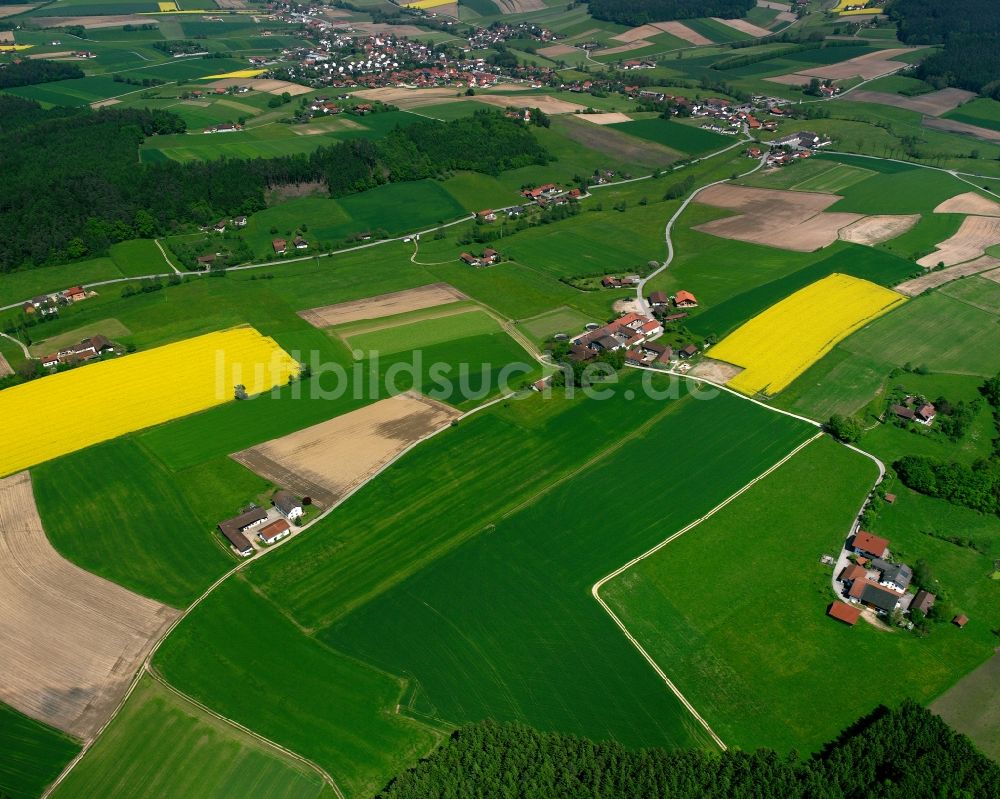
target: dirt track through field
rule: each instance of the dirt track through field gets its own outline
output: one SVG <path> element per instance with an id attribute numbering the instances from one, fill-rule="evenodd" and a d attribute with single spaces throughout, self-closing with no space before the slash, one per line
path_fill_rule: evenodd
<path id="1" fill-rule="evenodd" d="M 941 203 L 934 209 L 934 213 L 947 213 L 966 214 L 982 216 L 1000 216 L 1000 204 L 973 192 L 967 192 L 948 199 Z"/>
<path id="2" fill-rule="evenodd" d="M 918 265 L 930 268 L 942 263 L 949 266 L 970 261 L 984 255 L 987 248 L 1000 243 L 1000 217 L 968 216 L 954 235 L 937 245 L 936 251 L 918 260 Z"/>
<path id="3" fill-rule="evenodd" d="M 914 297 L 931 288 L 936 288 L 960 278 L 985 272 L 996 269 L 1000 266 L 1000 260 L 989 256 L 984 256 L 975 260 L 944 269 L 933 271 L 919 277 L 904 282 L 894 287 L 896 291 L 907 296 Z"/>
<path id="4" fill-rule="evenodd" d="M 839 239 L 854 243 L 871 246 L 893 239 L 902 234 L 914 226 L 920 219 L 920 213 L 910 215 L 881 215 L 869 216 L 847 226 L 839 231 Z"/>
<path id="5" fill-rule="evenodd" d="M 947 88 L 921 95 L 910 97 L 878 91 L 858 90 L 851 93 L 850 100 L 860 102 L 868 102 L 903 108 L 936 117 L 953 109 L 975 97 L 975 93 L 969 91 L 953 88 Z"/>
<path id="6" fill-rule="evenodd" d="M 462 414 L 456 409 L 409 391 L 250 449 L 233 454 L 232 458 L 256 473 L 302 496 L 309 496 L 320 508 L 328 508 L 375 473 L 410 445 L 447 425 Z"/>
<path id="7" fill-rule="evenodd" d="M 315 327 L 324 328 L 356 321 L 380 318 L 469 299 L 466 295 L 446 283 L 437 283 L 417 288 L 384 294 L 363 299 L 299 311 L 298 315 Z"/>
<path id="8" fill-rule="evenodd" d="M 3 665 L 0 699 L 28 715 L 83 739 L 93 734 L 115 710 L 147 652 L 179 612 L 134 593 L 65 561 L 48 542 L 36 509 L 28 471 L 0 480 L 0 661 Z"/>
<path id="9" fill-rule="evenodd" d="M 696 196 L 695 202 L 740 212 L 739 215 L 715 220 L 696 226 L 695 230 L 726 238 L 796 251 L 809 252 L 827 246 L 837 240 L 840 229 L 862 219 L 862 215 L 847 213 L 825 213 L 825 209 L 841 198 L 837 195 L 818 193 L 750 188 L 736 185 L 722 184 L 705 189 Z"/>

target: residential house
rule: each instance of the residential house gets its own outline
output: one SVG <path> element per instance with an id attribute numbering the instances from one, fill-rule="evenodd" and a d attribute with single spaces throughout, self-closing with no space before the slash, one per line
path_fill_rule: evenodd
<path id="1" fill-rule="evenodd" d="M 655 310 L 667 307 L 669 303 L 669 299 L 665 292 L 661 291 L 655 291 L 650 294 L 648 298 L 650 306 Z"/>
<path id="2" fill-rule="evenodd" d="M 276 239 L 272 241 L 272 247 L 275 253 L 279 255 L 285 254 L 287 250 L 287 242 L 283 239 Z"/>
<path id="3" fill-rule="evenodd" d="M 492 209 L 487 209 L 481 211 L 477 213 L 477 218 L 482 221 L 487 222 L 492 222 L 496 221 L 497 217 L 496 213 Z"/>
<path id="4" fill-rule="evenodd" d="M 467 252 L 462 252 L 459 259 L 468 265 L 473 266 L 482 266 L 482 262 L 481 259 Z"/>
<path id="5" fill-rule="evenodd" d="M 674 303 L 677 308 L 697 307 L 698 303 L 695 297 L 691 292 L 684 290 L 678 290 L 674 297 Z"/>
<path id="6" fill-rule="evenodd" d="M 223 233 L 225 230 L 227 225 L 226 220 L 221 220 L 215 224 L 213 229 L 219 233 Z"/>
<path id="7" fill-rule="evenodd" d="M 238 216 L 234 218 L 233 223 L 235 227 L 242 228 L 246 226 L 248 221 L 246 216 Z"/>
<path id="8" fill-rule="evenodd" d="M 872 568 L 878 570 L 881 574 L 880 583 L 901 592 L 906 590 L 912 580 L 912 571 L 908 565 L 900 563 L 892 563 L 879 558 L 874 558 L 871 563 Z"/>
<path id="9" fill-rule="evenodd" d="M 692 342 L 679 350 L 677 354 L 680 359 L 689 359 L 698 353 L 698 348 Z"/>
<path id="10" fill-rule="evenodd" d="M 964 628 L 969 620 L 967 616 L 963 614 L 959 614 L 952 619 L 952 623 L 956 626 L 960 628 Z"/>
<path id="11" fill-rule="evenodd" d="M 854 552 L 858 554 L 873 558 L 884 558 L 888 550 L 888 540 L 871 534 L 860 529 L 854 536 L 853 545 Z"/>
<path id="12" fill-rule="evenodd" d="M 272 501 L 276 509 L 289 521 L 293 521 L 303 516 L 303 506 L 301 501 L 297 497 L 287 490 L 281 489 L 273 496 Z"/>
<path id="13" fill-rule="evenodd" d="M 916 594 L 910 605 L 910 611 L 918 610 L 926 615 L 937 600 L 935 595 L 921 588 Z"/>
<path id="14" fill-rule="evenodd" d="M 216 259 L 216 255 L 212 254 L 205 254 L 207 255 L 198 256 L 196 260 L 200 267 L 204 268 L 208 268 L 213 264 Z"/>
<path id="15" fill-rule="evenodd" d="M 308 241 L 304 238 L 298 235 L 294 240 L 293 244 L 296 249 L 308 249 L 309 245 Z"/>
<path id="16" fill-rule="evenodd" d="M 848 604 L 840 601 L 835 601 L 830 606 L 828 610 L 828 615 L 833 618 L 852 626 L 856 623 L 861 613 L 860 608 Z"/>
<path id="17" fill-rule="evenodd" d="M 86 299 L 86 292 L 84 288 L 80 286 L 74 286 L 62 292 L 64 298 L 68 301 L 72 303 L 78 302 Z"/>
<path id="18" fill-rule="evenodd" d="M 279 519 L 267 525 L 257 533 L 258 538 L 266 544 L 270 545 L 290 535 L 291 531 L 289 523 L 284 519 Z"/>
<path id="19" fill-rule="evenodd" d="M 576 362 L 585 363 L 598 357 L 598 352 L 585 345 L 575 344 L 571 346 L 568 358 Z"/>
<path id="20" fill-rule="evenodd" d="M 647 342 L 642 345 L 643 349 L 652 359 L 659 363 L 669 363 L 673 355 L 673 351 L 670 346 Z"/>
<path id="21" fill-rule="evenodd" d="M 867 570 L 862 566 L 855 563 L 851 563 L 843 569 L 838 578 L 839 581 L 845 584 L 850 584 L 857 580 L 863 580 L 867 579 Z"/>
<path id="22" fill-rule="evenodd" d="M 852 599 L 873 608 L 879 612 L 885 614 L 889 613 L 896 609 L 904 593 L 868 580 L 856 580 L 852 585 L 848 595 Z"/>

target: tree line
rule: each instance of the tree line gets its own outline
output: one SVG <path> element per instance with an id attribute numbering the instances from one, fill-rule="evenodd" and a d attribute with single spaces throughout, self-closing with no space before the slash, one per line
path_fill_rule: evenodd
<path id="1" fill-rule="evenodd" d="M 184 121 L 168 111 L 141 109 L 42 109 L 35 103 L 15 97 L 0 97 L 0 174 L 4 175 L 4 190 L 0 196 L 0 272 L 104 254 L 112 243 L 131 238 L 157 236 L 190 224 L 204 225 L 232 215 L 248 214 L 264 208 L 267 191 L 281 185 L 323 181 L 334 198 L 391 182 L 440 177 L 456 169 L 496 174 L 508 169 L 547 162 L 551 158 L 524 124 L 489 110 L 453 122 L 421 121 L 394 130 L 378 141 L 359 139 L 319 148 L 311 154 L 271 158 L 229 159 L 183 163 L 171 161 L 138 164 L 138 146 L 149 136 L 185 132 Z"/>
<path id="2" fill-rule="evenodd" d="M 849 728 L 812 758 L 801 760 L 795 753 L 785 756 L 764 748 L 749 752 L 733 749 L 720 753 L 697 750 L 670 751 L 658 748 L 633 751 L 613 742 L 597 743 L 570 735 L 540 732 L 520 723 L 483 722 L 462 727 L 444 745 L 413 768 L 395 778 L 378 795 L 378 799 L 425 799 L 429 797 L 489 797 L 493 799 L 634 799 L 638 797 L 668 797 L 676 799 L 906 799 L 913 797 L 986 798 L 1000 796 L 1000 767 L 979 752 L 967 737 L 952 730 L 937 716 L 912 701 L 906 701 L 896 710 L 881 707 Z"/>
<path id="3" fill-rule="evenodd" d="M 919 66 L 917 76 L 937 87 L 954 86 L 995 98 L 1000 99 L 1000 48 L 997 44 L 1000 33 L 1000 5 L 993 0 L 957 0 L 944 4 L 934 0 L 896 0 L 888 9 L 891 18 L 896 21 L 899 40 L 909 44 L 943 44 L 943 49 L 925 59 Z"/>
<path id="4" fill-rule="evenodd" d="M 988 457 L 979 459 L 970 465 L 927 456 L 908 455 L 901 458 L 893 464 L 899 478 L 907 487 L 929 496 L 940 498 L 985 513 L 1000 513 L 1000 438 L 994 439 L 992 452 Z M 985 381 L 979 391 L 992 408 L 995 422 L 1000 430 L 1000 375 Z"/>
<path id="5" fill-rule="evenodd" d="M 77 65 L 49 60 L 39 59 L 37 60 L 24 60 L 0 66 L 0 89 L 6 89 L 68 79 L 84 78 L 84 73 Z"/>
<path id="6" fill-rule="evenodd" d="M 589 0 L 589 13 L 595 18 L 627 25 L 637 26 L 652 22 L 705 17 L 738 18 L 743 16 L 756 5 L 756 0 Z"/>

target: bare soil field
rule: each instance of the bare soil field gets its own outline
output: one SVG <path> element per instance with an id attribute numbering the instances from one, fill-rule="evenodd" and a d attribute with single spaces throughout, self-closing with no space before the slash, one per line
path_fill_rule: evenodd
<path id="1" fill-rule="evenodd" d="M 705 358 L 691 369 L 687 376 L 695 378 L 701 378 L 719 384 L 724 384 L 743 371 L 742 367 L 709 358 Z"/>
<path id="2" fill-rule="evenodd" d="M 293 96 L 299 95 L 313 91 L 310 87 L 274 79 L 236 78 L 224 78 L 205 84 L 209 88 L 215 88 L 246 87 L 252 90 L 274 94 L 279 94 L 287 92 Z"/>
<path id="3" fill-rule="evenodd" d="M 606 125 L 632 121 L 630 116 L 620 112 L 603 112 L 605 113 L 587 114 L 580 115 L 582 119 L 597 125 Z"/>
<path id="4" fill-rule="evenodd" d="M 90 104 L 90 108 L 95 109 L 111 106 L 117 104 L 118 104 L 122 101 L 116 98 L 115 98 L 110 98 L 103 100 L 94 102 Z"/>
<path id="5" fill-rule="evenodd" d="M 1000 693 L 995 689 L 1000 682 L 1000 651 L 989 660 L 966 676 L 932 703 L 929 708 L 941 717 L 952 727 L 970 737 L 980 749 L 994 759 L 1000 759 Z"/>
<path id="6" fill-rule="evenodd" d="M 996 269 L 1000 266 L 1000 260 L 986 255 L 975 260 L 940 270 L 932 271 L 911 280 L 906 281 L 894 287 L 897 292 L 912 297 L 917 296 L 927 290 L 941 286 L 960 278 L 985 272 Z M 1000 272 L 996 278 L 990 276 L 990 280 L 1000 280 Z"/>
<path id="7" fill-rule="evenodd" d="M 12 30 L 4 30 L 0 32 L 0 44 L 12 44 L 15 42 L 14 33 Z"/>
<path id="8" fill-rule="evenodd" d="M 652 45 L 652 42 L 645 40 L 637 40 L 615 47 L 603 49 L 594 52 L 597 55 L 614 55 L 631 51 L 636 49 L 640 49 Z"/>
<path id="9" fill-rule="evenodd" d="M 35 8 L 39 4 L 23 4 L 21 5 L 0 5 L 0 18 L 12 16 L 25 13 Z"/>
<path id="10" fill-rule="evenodd" d="M 540 0 L 495 0 L 496 5 L 503 14 L 516 14 L 540 10 L 545 8 L 545 4 Z"/>
<path id="11" fill-rule="evenodd" d="M 817 193 L 752 188 L 724 184 L 710 187 L 695 196 L 695 202 L 736 211 L 739 215 L 715 220 L 696 226 L 696 230 L 721 237 L 797 251 L 810 252 L 829 245 L 836 240 L 841 229 L 861 219 L 863 215 L 847 213 L 825 213 L 823 210 L 841 198 L 837 195 Z"/>
<path id="12" fill-rule="evenodd" d="M 411 89 L 391 87 L 380 87 L 382 88 L 367 89 L 355 92 L 355 96 L 395 105 L 404 110 L 431 104 L 439 104 L 445 99 L 461 99 L 455 95 L 460 93 L 454 88 L 439 87 L 423 89 Z M 478 95 L 475 99 L 479 99 Z"/>
<path id="13" fill-rule="evenodd" d="M 386 23 L 364 22 L 353 21 L 349 23 L 351 28 L 359 30 L 371 35 L 389 33 L 399 37 L 418 38 L 426 33 L 426 30 L 413 25 L 394 25 Z M 456 16 L 457 12 L 457 4 L 438 6 L 433 8 L 433 12 L 439 15 Z"/>
<path id="14" fill-rule="evenodd" d="M 540 95 L 533 95 L 527 100 L 507 95 L 491 94 L 479 94 L 469 99 L 491 104 L 503 108 L 508 106 L 525 104 L 538 108 L 547 114 L 569 114 L 584 110 L 585 106 L 550 96 Z"/>
<path id="15" fill-rule="evenodd" d="M 329 508 L 410 446 L 449 424 L 460 415 L 459 411 L 415 393 L 408 392 L 381 401 L 253 448 L 233 454 L 232 458 L 263 477 L 304 497 L 311 497 L 314 503 L 323 508 Z"/>
<path id="16" fill-rule="evenodd" d="M 798 18 L 794 12 L 787 11 L 780 11 L 772 23 L 772 26 L 779 22 L 795 22 Z"/>
<path id="17" fill-rule="evenodd" d="M 567 44 L 557 44 L 541 48 L 537 51 L 539 55 L 549 58 L 557 57 L 570 54 L 576 52 L 578 48 Z"/>
<path id="18" fill-rule="evenodd" d="M 246 0 L 215 0 L 217 7 L 221 9 L 243 9 L 247 7 Z"/>
<path id="19" fill-rule="evenodd" d="M 22 472 L 0 480 L 0 661 L 3 665 L 0 699 L 28 715 L 84 739 L 94 734 L 118 705 L 134 674 L 151 647 L 179 612 L 133 593 L 65 561 L 49 544 L 36 511 L 29 472 Z"/>
<path id="20" fill-rule="evenodd" d="M 644 24 L 644 25 L 632 28 L 619 34 L 609 37 L 614 40 L 625 43 L 630 43 L 641 40 L 657 35 L 661 32 L 658 28 L 651 24 Z"/>
<path id="21" fill-rule="evenodd" d="M 663 32 L 669 33 L 694 45 L 705 45 L 712 44 L 711 40 L 680 22 L 674 21 L 664 22 L 653 23 L 654 27 Z"/>
<path id="22" fill-rule="evenodd" d="M 967 192 L 951 198 L 941 203 L 934 209 L 934 213 L 945 213 L 968 214 L 982 216 L 1000 216 L 1000 203 L 988 199 L 974 192 Z"/>
<path id="23" fill-rule="evenodd" d="M 983 256 L 987 248 L 1000 243 L 1000 217 L 967 216 L 954 236 L 936 245 L 938 250 L 916 261 L 919 265 L 930 268 L 943 262 L 947 266 L 966 262 Z"/>
<path id="24" fill-rule="evenodd" d="M 385 294 L 363 299 L 299 311 L 298 315 L 315 327 L 322 328 L 363 320 L 380 318 L 469 299 L 466 295 L 446 283 L 437 283 L 413 289 Z"/>
<path id="25" fill-rule="evenodd" d="M 60 51 L 58 52 L 44 53 L 30 54 L 26 56 L 28 60 L 40 60 L 44 59 L 53 60 L 81 60 L 73 57 L 73 51 Z"/>
<path id="26" fill-rule="evenodd" d="M 149 23 L 149 18 L 141 15 L 133 14 L 125 15 L 107 15 L 52 17 L 44 17 L 45 27 L 58 27 L 81 26 L 88 29 L 100 29 L 116 27 L 121 27 L 127 24 L 140 25 Z"/>
<path id="27" fill-rule="evenodd" d="M 975 93 L 955 88 L 947 88 L 917 96 L 909 97 L 884 92 L 861 90 L 851 92 L 850 97 L 853 101 L 875 103 L 903 108 L 936 117 L 948 112 L 975 97 Z"/>
<path id="28" fill-rule="evenodd" d="M 713 20 L 736 30 L 747 34 L 754 37 L 765 37 L 769 35 L 771 31 L 753 24 L 743 19 L 727 19 L 712 17 Z"/>
<path id="29" fill-rule="evenodd" d="M 593 117 L 609 115 L 581 115 L 567 115 L 558 121 L 559 130 L 573 140 L 589 148 L 615 156 L 625 161 L 648 167 L 664 166 L 682 157 L 680 153 L 657 143 L 631 136 L 601 123 L 593 124 Z"/>
<path id="30" fill-rule="evenodd" d="M 978 126 L 947 119 L 924 118 L 922 124 L 927 127 L 938 130 L 966 135 L 990 142 L 1000 142 L 1000 132 Z"/>
<path id="31" fill-rule="evenodd" d="M 14 373 L 14 371 L 10 366 L 4 355 L 0 352 L 0 378 L 8 376 Z"/>
<path id="32" fill-rule="evenodd" d="M 840 230 L 839 235 L 840 239 L 854 243 L 872 246 L 892 239 L 904 233 L 920 220 L 920 213 L 911 215 L 878 215 L 866 217 Z"/>
<path id="33" fill-rule="evenodd" d="M 871 79 L 897 71 L 908 65 L 904 62 L 889 60 L 894 56 L 922 48 L 892 48 L 881 50 L 829 65 L 820 65 L 785 75 L 766 78 L 766 80 L 786 85 L 799 85 L 807 83 L 813 77 L 824 79 L 841 80 L 856 77 Z"/>

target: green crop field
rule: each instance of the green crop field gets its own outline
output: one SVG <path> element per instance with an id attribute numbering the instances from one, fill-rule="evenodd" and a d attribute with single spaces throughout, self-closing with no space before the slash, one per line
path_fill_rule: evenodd
<path id="1" fill-rule="evenodd" d="M 252 590 L 241 577 L 223 584 L 189 615 L 158 651 L 153 663 L 173 685 L 210 707 L 324 767 L 350 796 L 371 795 L 396 772 L 430 749 L 436 737 L 427 729 L 393 711 L 404 692 L 404 681 L 335 652 L 303 634 L 279 608 Z"/>
<path id="2" fill-rule="evenodd" d="M 977 98 L 943 115 L 944 118 L 953 120 L 994 130 L 1000 131 L 1000 104 L 997 100 L 986 98 Z"/>
<path id="3" fill-rule="evenodd" d="M 734 138 L 693 126 L 656 118 L 613 124 L 610 127 L 641 139 L 645 139 L 661 144 L 689 155 L 698 155 L 723 148 L 735 142 Z"/>
<path id="4" fill-rule="evenodd" d="M 224 457 L 205 468 L 170 474 L 131 439 L 123 438 L 48 462 L 32 469 L 36 498 L 45 529 L 54 547 L 71 561 L 139 593 L 178 607 L 184 607 L 236 562 L 213 532 L 214 524 L 236 514 L 249 501 L 267 496 L 268 483 Z"/>
<path id="5" fill-rule="evenodd" d="M 994 759 L 1000 759 L 1000 719 L 996 699 L 996 686 L 1000 678 L 1000 653 L 969 674 L 931 704 L 931 709 L 955 729 L 971 738 L 980 749 Z"/>
<path id="6" fill-rule="evenodd" d="M 538 344 L 555 334 L 561 333 L 571 336 L 583 330 L 586 324 L 595 321 L 594 317 L 590 317 L 570 308 L 562 307 L 519 322 L 519 327 Z"/>
<path id="7" fill-rule="evenodd" d="M 136 88 L 124 83 L 115 82 L 111 77 L 101 76 L 91 76 L 82 78 L 65 80 L 3 90 L 7 93 L 34 100 L 48 105 L 76 107 L 132 91 Z"/>
<path id="8" fill-rule="evenodd" d="M 883 703 L 894 705 L 908 695 L 926 703 L 992 653 L 990 627 L 998 621 L 1000 583 L 984 594 L 985 577 L 967 590 L 952 580 L 964 582 L 976 553 L 943 557 L 948 545 L 918 534 L 915 527 L 890 535 L 894 555 L 907 561 L 926 557 L 957 592 L 982 594 L 979 629 L 962 631 L 949 625 L 937 625 L 928 638 L 877 630 L 862 620 L 853 629 L 824 615 L 833 597 L 830 568 L 818 563 L 821 555 L 839 550 L 861 503 L 876 476 L 875 464 L 826 438 L 813 444 L 722 511 L 616 579 L 604 589 L 605 598 L 699 712 L 728 744 L 746 749 L 767 745 L 781 752 L 813 750 L 859 716 Z M 822 713 L 816 713 L 817 697 L 828 697 Z M 995 601 L 991 612 L 984 606 L 988 599 Z"/>
<path id="9" fill-rule="evenodd" d="M 109 250 L 109 255 L 124 276 L 142 276 L 152 274 L 163 274 L 172 270 L 154 241 L 150 239 L 137 239 L 123 242 L 112 245 Z"/>
<path id="10" fill-rule="evenodd" d="M 840 164 L 824 174 L 808 178 L 792 187 L 794 190 L 815 192 L 838 193 L 850 186 L 872 176 L 874 173 L 868 170 L 844 164 Z"/>
<path id="11" fill-rule="evenodd" d="M 27 717 L 7 705 L 0 703 L 0 745 L 4 754 L 0 761 L 0 794 L 11 799 L 35 799 L 58 775 L 69 761 L 76 755 L 80 748 L 78 743 L 63 733 Z"/>
<path id="12" fill-rule="evenodd" d="M 937 291 L 910 301 L 847 338 L 804 373 L 784 391 L 777 401 L 780 406 L 823 420 L 834 412 L 855 412 L 874 398 L 893 368 L 905 365 L 924 366 L 936 373 L 989 377 L 1000 371 L 1000 316 Z M 971 283 L 967 291 L 973 291 L 973 281 L 984 284 L 977 301 L 980 306 L 994 306 L 1000 296 L 1000 286 L 971 277 L 961 283 Z"/>
<path id="13" fill-rule="evenodd" d="M 26 269 L 0 275 L 0 306 L 26 300 L 42 293 L 64 290 L 70 286 L 123 277 L 122 273 L 112 259 L 104 257 L 54 266 Z"/>
<path id="14" fill-rule="evenodd" d="M 392 354 L 430 346 L 469 336 L 488 335 L 500 332 L 500 325 L 491 317 L 480 309 L 467 312 L 433 319 L 428 319 L 349 336 L 346 341 L 351 347 L 367 351 L 374 351 L 384 354 Z"/>
<path id="15" fill-rule="evenodd" d="M 145 675 L 114 722 L 53 794 L 58 799 L 89 797 L 144 799 L 196 799 L 238 795 L 275 799 L 327 799 L 329 790 L 318 772 L 265 745 L 239 729 L 216 718 L 153 679 Z"/>

